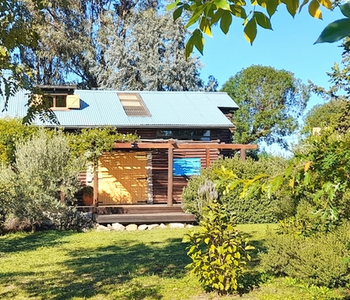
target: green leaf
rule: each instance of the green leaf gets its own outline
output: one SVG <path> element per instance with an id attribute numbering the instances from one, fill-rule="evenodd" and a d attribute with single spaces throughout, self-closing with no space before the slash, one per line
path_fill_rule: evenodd
<path id="1" fill-rule="evenodd" d="M 343 15 L 349 18 L 350 18 L 350 3 L 347 3 L 339 6 L 341 11 Z"/>
<path id="2" fill-rule="evenodd" d="M 189 39 L 193 39 L 193 43 L 197 50 L 203 55 L 204 41 L 204 39 L 202 33 L 199 29 L 196 29 L 193 34 L 191 38 Z"/>
<path id="3" fill-rule="evenodd" d="M 333 22 L 326 26 L 319 37 L 316 41 L 315 43 L 322 43 L 327 42 L 332 43 L 344 38 L 348 36 L 350 36 L 350 19 L 346 18 L 347 19 L 343 19 L 337 20 Z"/>
<path id="4" fill-rule="evenodd" d="M 231 10 L 230 7 L 229 2 L 226 0 L 215 0 L 214 3 L 216 6 L 218 10 L 219 8 L 225 10 L 229 11 Z"/>
<path id="5" fill-rule="evenodd" d="M 245 37 L 251 45 L 252 45 L 257 33 L 257 29 L 256 22 L 254 18 L 253 18 L 249 20 L 244 29 L 244 35 Z"/>
<path id="6" fill-rule="evenodd" d="M 185 57 L 187 60 L 190 56 L 192 54 L 194 45 L 192 39 L 191 41 L 191 37 L 186 44 L 185 49 Z"/>
<path id="7" fill-rule="evenodd" d="M 278 4 L 279 4 L 279 1 L 277 0 L 270 0 L 268 1 L 267 2 L 267 11 L 270 17 L 276 12 Z"/>
<path id="8" fill-rule="evenodd" d="M 222 16 L 220 23 L 220 27 L 222 31 L 226 34 L 228 33 L 230 25 L 231 25 L 232 21 L 232 17 L 230 12 L 225 11 L 223 15 Z"/>
<path id="9" fill-rule="evenodd" d="M 183 11 L 183 6 L 180 6 L 180 7 L 176 9 L 173 13 L 173 17 L 174 21 L 178 19 L 181 15 Z"/>
<path id="10" fill-rule="evenodd" d="M 254 11 L 254 17 L 256 20 L 257 24 L 263 28 L 268 29 L 272 29 L 271 24 L 269 19 L 266 15 L 261 12 Z"/>
<path id="11" fill-rule="evenodd" d="M 227 12 L 221 9 L 220 9 L 216 11 L 211 19 L 211 25 L 215 24 L 216 23 L 220 20 L 221 20 L 223 14 Z"/>
<path id="12" fill-rule="evenodd" d="M 297 0 L 282 0 L 282 1 L 287 7 L 288 12 L 294 17 L 298 9 L 299 5 L 299 1 Z"/>
<path id="13" fill-rule="evenodd" d="M 205 5 L 201 5 L 193 12 L 191 17 L 185 26 L 187 28 L 196 23 L 200 18 L 203 13 L 204 15 L 204 10 L 206 6 Z"/>

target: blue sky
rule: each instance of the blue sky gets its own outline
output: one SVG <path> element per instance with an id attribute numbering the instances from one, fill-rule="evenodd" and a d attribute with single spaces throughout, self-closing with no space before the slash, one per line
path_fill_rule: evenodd
<path id="1" fill-rule="evenodd" d="M 267 30 L 262 28 L 258 28 L 258 33 L 252 47 L 246 40 L 243 35 L 243 29 L 241 19 L 234 19 L 229 32 L 227 36 L 222 33 L 219 28 L 215 28 L 213 32 L 213 38 L 205 36 L 205 40 L 204 55 L 200 58 L 204 65 L 201 71 L 201 77 L 206 81 L 209 75 L 213 75 L 219 82 L 219 88 L 232 76 L 244 68 L 254 64 L 258 64 L 266 66 L 271 66 L 277 69 L 282 69 L 293 72 L 296 78 L 300 78 L 305 84 L 310 79 L 316 84 L 326 87 L 329 86 L 329 78 L 326 73 L 330 71 L 335 61 L 340 63 L 342 50 L 339 46 L 340 42 L 331 44 L 327 43 L 313 45 L 326 25 L 335 20 L 343 17 L 338 7 L 334 12 L 323 10 L 323 20 L 318 20 L 313 18 L 308 14 L 307 7 L 304 7 L 302 12 L 297 14 L 293 19 L 282 5 L 271 19 L 273 30 Z M 308 108 L 318 103 L 322 103 L 323 100 L 313 95 L 309 102 Z"/>

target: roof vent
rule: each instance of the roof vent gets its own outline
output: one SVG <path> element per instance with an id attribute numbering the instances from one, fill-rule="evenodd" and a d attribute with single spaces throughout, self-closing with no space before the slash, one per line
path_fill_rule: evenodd
<path id="1" fill-rule="evenodd" d="M 151 114 L 147 108 L 141 97 L 138 93 L 117 93 L 119 99 L 124 109 L 125 113 L 129 116 L 136 116 L 147 117 L 151 116 Z"/>

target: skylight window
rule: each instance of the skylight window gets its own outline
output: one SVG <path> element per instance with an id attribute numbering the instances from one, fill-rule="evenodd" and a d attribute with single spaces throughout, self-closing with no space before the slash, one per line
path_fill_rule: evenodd
<path id="1" fill-rule="evenodd" d="M 117 93 L 118 97 L 124 109 L 125 113 L 129 116 L 140 116 L 142 117 L 151 116 L 151 114 L 147 108 L 140 95 L 136 93 Z"/>

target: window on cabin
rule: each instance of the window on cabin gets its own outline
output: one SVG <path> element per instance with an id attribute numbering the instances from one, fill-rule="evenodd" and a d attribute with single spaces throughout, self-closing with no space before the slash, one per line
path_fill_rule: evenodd
<path id="1" fill-rule="evenodd" d="M 157 133 L 157 138 L 163 138 L 168 139 L 172 138 L 173 139 L 184 140 L 205 141 L 210 141 L 210 130 L 158 130 Z"/>
<path id="2" fill-rule="evenodd" d="M 117 93 L 118 97 L 122 105 L 125 112 L 128 116 L 141 117 L 151 116 L 151 115 L 140 95 L 136 93 Z"/>
<path id="3" fill-rule="evenodd" d="M 67 106 L 67 96 L 65 95 L 48 95 L 50 96 L 45 96 L 46 100 L 47 98 L 48 103 L 51 108 L 66 108 Z"/>

